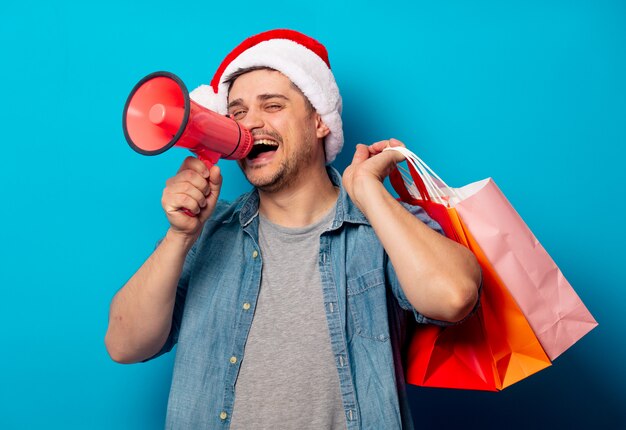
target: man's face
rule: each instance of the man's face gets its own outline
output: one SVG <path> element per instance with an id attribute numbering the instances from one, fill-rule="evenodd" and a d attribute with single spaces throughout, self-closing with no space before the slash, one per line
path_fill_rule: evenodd
<path id="1" fill-rule="evenodd" d="M 279 72 L 271 70 L 257 70 L 242 75 L 235 80 L 231 87 L 228 100 L 229 104 L 228 113 L 237 121 L 250 130 L 256 142 L 248 157 L 238 162 L 250 183 L 263 191 L 279 191 L 292 183 L 299 177 L 304 177 L 309 169 L 318 168 L 318 164 L 324 165 L 323 145 L 319 140 L 327 134 L 327 130 L 316 113 L 309 108 L 303 94 L 298 90 L 286 76 Z"/>

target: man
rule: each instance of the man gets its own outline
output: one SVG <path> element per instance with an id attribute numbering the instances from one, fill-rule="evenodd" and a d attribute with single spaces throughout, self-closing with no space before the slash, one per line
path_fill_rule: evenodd
<path id="1" fill-rule="evenodd" d="M 191 93 L 195 100 L 219 112 L 226 113 L 251 131 L 256 145 L 240 166 L 254 189 L 231 204 L 218 201 L 222 178 L 217 165 L 208 170 L 200 160 L 188 157 L 177 174 L 168 181 L 161 200 L 171 226 L 158 248 L 112 300 L 106 345 L 113 360 L 128 363 L 150 359 L 178 345 L 168 409 L 167 427 L 192 429 L 363 428 L 381 429 L 412 428 L 406 400 L 400 354 L 404 310 L 411 311 L 418 322 L 455 322 L 464 318 L 476 305 L 480 272 L 472 253 L 432 229 L 437 227 L 420 208 L 405 208 L 386 191 L 382 182 L 402 156 L 383 148 L 402 144 L 394 139 L 356 147 L 353 160 L 342 176 L 329 165 L 343 144 L 340 115 L 341 99 L 323 46 L 307 36 L 290 30 L 273 30 L 247 39 L 224 59 L 210 87 L 203 86 Z"/>

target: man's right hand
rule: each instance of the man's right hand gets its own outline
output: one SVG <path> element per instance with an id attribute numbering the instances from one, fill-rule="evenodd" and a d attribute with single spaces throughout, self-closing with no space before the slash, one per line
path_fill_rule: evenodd
<path id="1" fill-rule="evenodd" d="M 214 166 L 209 170 L 202 161 L 194 157 L 188 157 L 184 161 L 176 175 L 166 181 L 166 185 L 162 197 L 162 206 L 170 224 L 170 233 L 192 242 L 197 239 L 205 222 L 211 215 L 216 205 L 221 188 L 222 178 L 219 166 Z M 182 210 L 186 210 L 196 216 L 190 216 Z"/>

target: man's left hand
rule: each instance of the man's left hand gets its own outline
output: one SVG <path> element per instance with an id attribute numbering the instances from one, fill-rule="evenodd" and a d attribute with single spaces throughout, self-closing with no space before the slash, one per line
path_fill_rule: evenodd
<path id="1" fill-rule="evenodd" d="M 373 187 L 381 187 L 384 180 L 390 173 L 397 163 L 402 161 L 406 158 L 397 151 L 384 151 L 386 147 L 406 146 L 400 141 L 394 138 L 377 142 L 368 146 L 361 144 L 357 145 L 351 165 L 345 169 L 342 180 L 344 187 L 353 201 L 359 208 L 363 209 L 363 204 L 366 199 L 369 192 L 373 191 Z"/>

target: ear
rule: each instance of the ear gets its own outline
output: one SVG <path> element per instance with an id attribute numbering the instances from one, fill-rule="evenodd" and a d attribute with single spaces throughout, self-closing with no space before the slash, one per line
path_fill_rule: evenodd
<path id="1" fill-rule="evenodd" d="M 326 125 L 319 114 L 317 112 L 316 115 L 316 136 L 321 139 L 325 138 L 330 132 L 329 128 Z"/>

